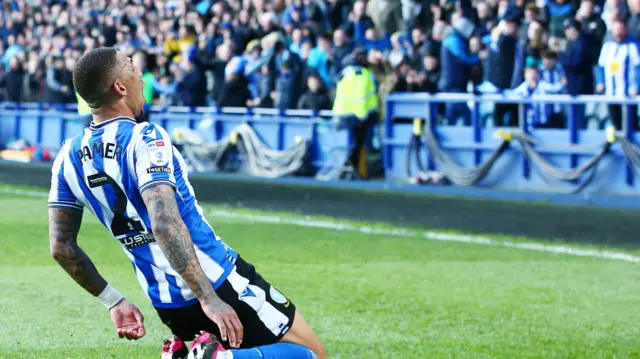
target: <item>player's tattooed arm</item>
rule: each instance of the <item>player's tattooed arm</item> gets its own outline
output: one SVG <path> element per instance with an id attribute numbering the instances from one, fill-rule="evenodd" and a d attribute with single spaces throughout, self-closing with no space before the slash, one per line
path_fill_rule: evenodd
<path id="1" fill-rule="evenodd" d="M 94 296 L 98 296 L 105 288 L 108 284 L 105 280 L 98 272 L 94 264 L 84 251 L 77 245 L 77 237 L 81 224 L 83 211 L 69 208 L 49 208 L 49 231 L 50 247 L 52 256 L 62 267 L 77 283 Z"/>
<path id="2" fill-rule="evenodd" d="M 159 184 L 143 191 L 142 197 L 146 205 L 151 222 L 153 233 L 164 254 L 171 265 L 185 281 L 200 301 L 205 302 L 217 297 L 197 258 L 194 246 L 189 232 L 181 217 L 175 197 L 174 189 L 167 185 Z"/>

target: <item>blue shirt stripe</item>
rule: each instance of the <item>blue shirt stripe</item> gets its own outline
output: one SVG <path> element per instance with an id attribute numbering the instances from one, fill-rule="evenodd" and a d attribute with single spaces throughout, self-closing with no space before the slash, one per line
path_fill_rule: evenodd
<path id="1" fill-rule="evenodd" d="M 118 161 L 122 175 L 122 183 L 124 187 L 124 191 L 127 197 L 140 216 L 146 227 L 150 232 L 151 229 L 151 225 L 146 206 L 141 197 L 140 193 L 137 189 L 137 180 L 134 175 L 130 172 L 127 161 L 128 155 L 129 145 L 131 141 L 133 130 L 135 124 L 120 122 L 116 135 L 116 142 L 126 150 L 118 157 Z"/>
<path id="2" fill-rule="evenodd" d="M 144 245 L 131 249 L 130 251 L 133 255 L 135 259 L 135 266 L 140 269 L 148 284 L 148 289 L 147 291 L 152 303 L 161 302 L 160 298 L 159 285 L 152 268 L 154 261 L 151 251 L 148 245 Z"/>
<path id="3" fill-rule="evenodd" d="M 104 130 L 101 129 L 97 131 L 93 131 L 90 138 L 88 142 L 89 147 L 93 155 L 92 162 L 94 168 L 99 172 L 105 173 L 104 163 L 104 159 L 97 148 L 102 145 L 102 149 L 107 144 L 103 142 L 102 135 L 104 134 Z M 102 190 L 108 203 L 108 208 L 114 208 L 116 200 L 116 194 L 113 188 L 109 185 L 105 185 L 93 189 L 94 191 L 98 191 Z"/>
<path id="4" fill-rule="evenodd" d="M 103 225 L 107 226 L 101 206 L 84 181 L 84 170 L 80 159 L 77 155 L 77 151 L 81 151 L 83 134 L 80 134 L 73 139 L 70 149 L 69 157 L 71 163 L 74 168 L 77 179 L 80 189 L 89 203 L 94 212 Z"/>
<path id="5" fill-rule="evenodd" d="M 175 276 L 170 275 L 166 273 L 165 274 L 166 279 L 169 284 L 169 289 L 170 295 L 172 299 L 172 302 L 177 303 L 184 301 L 181 291 L 177 283 Z"/>

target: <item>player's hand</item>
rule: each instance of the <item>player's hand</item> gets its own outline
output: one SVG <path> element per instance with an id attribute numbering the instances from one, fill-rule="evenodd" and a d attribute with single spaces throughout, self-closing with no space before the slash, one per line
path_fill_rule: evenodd
<path id="1" fill-rule="evenodd" d="M 122 301 L 112 308 L 110 310 L 111 319 L 117 330 L 118 336 L 121 338 L 126 338 L 130 340 L 136 340 L 142 338 L 146 333 L 144 325 L 144 318 L 139 309 L 124 298 Z"/>
<path id="2" fill-rule="evenodd" d="M 220 338 L 223 342 L 228 340 L 229 344 L 232 348 L 238 348 L 242 342 L 243 338 L 243 327 L 236 313 L 233 308 L 216 296 L 214 299 L 200 303 L 205 314 L 217 325 L 220 330 Z"/>
<path id="3" fill-rule="evenodd" d="M 596 87 L 596 92 L 600 94 L 602 94 L 604 91 L 604 85 L 602 84 L 598 84 Z"/>

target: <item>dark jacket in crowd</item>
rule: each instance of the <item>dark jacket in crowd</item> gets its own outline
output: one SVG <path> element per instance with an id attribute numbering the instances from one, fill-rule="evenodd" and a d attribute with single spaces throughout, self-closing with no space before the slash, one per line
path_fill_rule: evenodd
<path id="1" fill-rule="evenodd" d="M 575 41 L 570 43 L 560 58 L 559 61 L 563 68 L 567 79 L 566 89 L 568 94 L 572 95 L 587 94 L 594 94 L 594 76 L 592 68 L 591 51 L 589 44 L 585 35 L 581 34 L 579 38 Z"/>
<path id="2" fill-rule="evenodd" d="M 607 28 L 605 23 L 599 15 L 594 15 L 586 19 L 583 19 L 582 24 L 582 29 L 583 33 L 587 36 L 585 40 L 587 40 L 592 47 L 598 50 L 602 48 L 605 36 L 607 32 Z"/>
<path id="3" fill-rule="evenodd" d="M 374 28 L 374 24 L 371 18 L 365 15 L 357 22 L 348 21 L 343 27 L 346 33 L 359 45 L 363 45 L 365 42 L 365 31 L 371 28 Z"/>
<path id="4" fill-rule="evenodd" d="M 195 107 L 200 106 L 206 106 L 207 102 L 206 98 L 207 94 L 207 88 L 206 77 L 204 73 L 194 66 L 192 70 L 186 73 L 183 79 L 178 84 L 177 88 L 182 105 Z"/>
<path id="5" fill-rule="evenodd" d="M 244 76 L 238 75 L 234 75 L 231 79 L 225 83 L 217 102 L 220 107 L 246 107 L 247 101 L 251 99 L 251 94 L 248 88 L 248 79 Z"/>
<path id="6" fill-rule="evenodd" d="M 544 8 L 544 17 L 548 22 L 549 35 L 557 37 L 564 38 L 564 24 L 565 20 L 572 18 L 574 13 L 574 8 L 570 1 L 565 2 L 564 4 L 560 4 L 553 0 L 548 0 Z"/>
<path id="7" fill-rule="evenodd" d="M 274 103 L 273 99 L 271 96 L 271 92 L 275 90 L 275 82 L 276 78 L 268 75 L 270 74 L 264 74 L 259 78 L 258 85 L 258 94 L 260 102 L 256 107 L 265 108 L 274 108 Z"/>
<path id="8" fill-rule="evenodd" d="M 23 93 L 22 93 L 25 74 L 23 70 L 19 68 L 20 69 L 13 69 L 4 74 L 0 79 L 0 87 L 4 87 L 6 90 L 6 100 L 10 102 L 19 102 L 23 101 Z"/>
<path id="9" fill-rule="evenodd" d="M 333 60 L 331 64 L 331 70 L 330 70 L 332 78 L 337 77 L 341 72 L 343 68 L 344 60 L 350 55 L 353 50 L 353 46 L 351 44 L 347 44 L 341 47 L 337 47 L 333 49 Z"/>
<path id="10" fill-rule="evenodd" d="M 453 32 L 444 39 L 440 52 L 441 74 L 438 87 L 442 92 L 466 92 L 467 85 L 471 79 L 471 69 L 472 65 L 479 64 L 480 60 L 477 56 L 470 54 L 467 40 L 456 32 Z"/>
<path id="11" fill-rule="evenodd" d="M 430 93 L 434 93 L 438 92 L 438 82 L 440 78 L 440 69 L 436 69 L 438 70 L 428 71 L 426 70 L 423 72 L 425 76 L 425 81 L 423 85 L 423 91 Z"/>
<path id="12" fill-rule="evenodd" d="M 25 73 L 22 86 L 22 102 L 44 102 L 43 94 L 44 86 L 44 82 L 42 76 L 39 74 L 29 73 Z"/>
<path id="13" fill-rule="evenodd" d="M 628 30 L 629 34 L 630 35 L 636 40 L 640 40 L 640 13 L 635 13 L 631 12 L 630 15 L 629 19 L 627 21 Z"/>
<path id="14" fill-rule="evenodd" d="M 300 98 L 297 104 L 297 109 L 313 110 L 317 111 L 322 110 L 330 110 L 333 104 L 332 103 L 328 93 L 323 87 L 316 92 L 306 91 Z"/>
<path id="15" fill-rule="evenodd" d="M 76 103 L 75 95 L 72 91 L 73 87 L 72 72 L 64 68 L 59 68 L 53 67 L 49 69 L 47 84 L 47 94 L 46 98 L 48 103 Z M 62 86 L 66 86 L 67 91 L 62 91 Z"/>
<path id="16" fill-rule="evenodd" d="M 227 62 L 220 60 L 216 59 L 212 61 L 210 68 L 213 74 L 213 79 L 214 85 L 212 91 L 212 97 L 215 99 L 219 99 L 222 95 L 223 90 L 225 82 L 225 70 Z"/>
<path id="17" fill-rule="evenodd" d="M 328 20 L 330 25 L 333 30 L 338 28 L 347 21 L 350 10 L 350 5 L 348 1 L 340 0 L 330 5 L 328 9 Z"/>
<path id="18" fill-rule="evenodd" d="M 524 61 L 524 49 L 519 45 L 516 37 L 500 35 L 496 46 L 491 48 L 489 54 L 486 67 L 487 73 L 487 80 L 499 89 L 506 89 L 515 87 L 521 83 L 522 72 L 523 66 L 519 63 Z"/>
<path id="19" fill-rule="evenodd" d="M 288 109 L 292 109 L 296 107 L 298 101 L 300 89 L 297 85 L 294 71 L 290 71 L 285 73 L 281 73 L 277 79 L 275 85 L 275 89 L 278 95 L 275 101 L 275 107 L 283 110 Z"/>

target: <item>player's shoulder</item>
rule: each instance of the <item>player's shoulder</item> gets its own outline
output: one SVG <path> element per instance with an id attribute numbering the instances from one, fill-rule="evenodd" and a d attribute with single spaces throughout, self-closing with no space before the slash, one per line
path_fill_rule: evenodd
<path id="1" fill-rule="evenodd" d="M 133 129 L 133 133 L 136 139 L 136 142 L 148 143 L 160 140 L 169 141 L 169 136 L 166 130 L 160 125 L 148 122 L 144 121 L 146 122 L 141 122 L 135 125 Z"/>
<path id="2" fill-rule="evenodd" d="M 74 145 L 79 146 L 81 143 L 83 138 L 88 130 L 87 128 L 83 129 L 83 130 L 72 137 L 63 141 L 62 145 L 58 153 L 58 157 L 63 156 L 67 153 L 73 151 L 73 149 Z"/>

